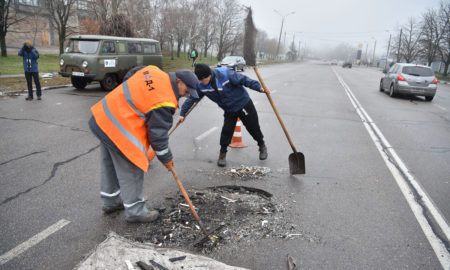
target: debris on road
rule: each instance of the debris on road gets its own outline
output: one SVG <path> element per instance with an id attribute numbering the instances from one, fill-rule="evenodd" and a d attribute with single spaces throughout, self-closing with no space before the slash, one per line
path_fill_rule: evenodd
<path id="1" fill-rule="evenodd" d="M 287 255 L 288 264 L 289 270 L 297 270 L 297 266 L 295 260 L 289 255 Z"/>
<path id="2" fill-rule="evenodd" d="M 285 202 L 280 202 L 267 191 L 251 187 L 231 185 L 218 186 L 202 189 L 191 189 L 187 191 L 193 203 L 198 208 L 198 212 L 206 229 L 210 230 L 219 226 L 209 238 L 205 238 L 188 208 L 181 205 L 184 200 L 180 193 L 176 195 L 166 195 L 163 205 L 159 206 L 161 217 L 155 222 L 145 226 L 129 228 L 132 232 L 127 233 L 127 237 L 140 242 L 149 242 L 159 247 L 170 247 L 181 248 L 206 254 L 219 250 L 223 247 L 241 242 L 249 242 L 269 238 L 275 238 L 287 240 L 302 239 L 312 243 L 320 243 L 320 238 L 310 233 L 299 230 L 289 222 L 290 217 L 286 210 Z"/>
<path id="3" fill-rule="evenodd" d="M 225 172 L 225 174 L 234 177 L 238 177 L 243 179 L 241 180 L 250 179 L 256 179 L 260 178 L 264 176 L 270 172 L 270 168 L 266 167 L 254 166 L 246 166 L 242 165 L 239 167 L 233 167 Z"/>

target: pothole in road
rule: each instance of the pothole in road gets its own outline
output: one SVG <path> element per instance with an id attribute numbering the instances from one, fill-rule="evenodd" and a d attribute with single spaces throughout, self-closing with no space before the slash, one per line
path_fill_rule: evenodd
<path id="1" fill-rule="evenodd" d="M 147 225 L 142 229 L 123 235 L 129 238 L 142 242 L 150 242 L 160 247 L 175 247 L 195 251 L 200 251 L 204 253 L 209 253 L 224 246 L 243 241 L 252 241 L 267 238 L 291 239 L 300 237 L 311 242 L 319 242 L 320 238 L 310 233 L 306 233 L 287 221 L 285 205 L 277 202 L 275 198 L 267 191 L 250 187 L 230 185 L 212 187 L 204 189 L 191 189 L 187 191 L 194 205 L 201 220 L 208 231 L 219 227 L 220 229 L 215 231 L 214 238 L 208 239 L 198 246 L 194 247 L 194 243 L 205 237 L 192 214 L 183 196 L 179 193 L 173 196 L 167 196 L 159 209 L 161 216 L 156 222 Z"/>

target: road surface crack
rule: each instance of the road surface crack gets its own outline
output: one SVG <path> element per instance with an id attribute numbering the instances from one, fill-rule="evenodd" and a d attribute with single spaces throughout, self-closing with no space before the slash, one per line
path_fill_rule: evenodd
<path id="1" fill-rule="evenodd" d="M 42 183 L 38 185 L 31 187 L 24 191 L 22 191 L 12 196 L 7 198 L 3 201 L 0 203 L 0 207 L 1 206 L 19 197 L 20 196 L 28 193 L 35 189 L 36 189 L 44 185 L 48 182 L 54 178 L 59 167 L 71 162 L 94 151 L 95 150 L 100 146 L 98 145 L 97 145 L 86 152 L 76 156 L 64 161 L 55 163 L 51 172 L 50 176 Z"/>
<path id="2" fill-rule="evenodd" d="M 20 157 L 14 158 L 10 160 L 0 163 L 0 166 L 8 163 L 14 161 L 24 158 L 25 158 L 29 156 L 37 154 L 43 153 L 46 151 L 36 151 L 38 152 L 33 152 L 31 153 Z"/>
<path id="3" fill-rule="evenodd" d="M 68 128 L 74 131 L 88 132 L 89 131 L 85 130 L 78 128 L 73 127 L 60 124 L 52 123 L 53 122 L 48 122 L 40 120 L 32 119 L 20 118 L 16 118 L 0 117 L 0 119 L 10 120 L 15 121 L 29 121 L 41 123 L 45 124 L 50 125 L 61 127 Z"/>

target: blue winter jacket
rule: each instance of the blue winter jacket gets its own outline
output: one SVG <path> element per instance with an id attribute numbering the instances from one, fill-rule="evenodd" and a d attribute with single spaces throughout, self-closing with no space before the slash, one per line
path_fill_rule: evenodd
<path id="1" fill-rule="evenodd" d="M 18 54 L 18 55 L 23 57 L 23 64 L 24 72 L 38 72 L 38 64 L 37 59 L 39 58 L 39 54 L 37 50 L 33 47 L 31 47 L 31 52 L 29 53 L 22 49 L 21 48 Z M 28 67 L 28 63 L 29 61 L 30 65 Z"/>
<path id="2" fill-rule="evenodd" d="M 197 102 L 206 95 L 211 100 L 216 103 L 226 112 L 236 112 L 243 108 L 248 103 L 250 99 L 248 92 L 245 90 L 244 86 L 254 90 L 260 92 L 261 87 L 260 83 L 234 71 L 227 68 L 215 68 L 209 85 L 205 86 L 200 83 L 198 84 L 197 91 L 199 98 L 197 99 L 190 96 L 184 103 L 181 109 L 180 116 L 184 117 L 186 113 L 196 101 Z M 212 80 L 216 81 L 217 91 L 211 84 Z"/>

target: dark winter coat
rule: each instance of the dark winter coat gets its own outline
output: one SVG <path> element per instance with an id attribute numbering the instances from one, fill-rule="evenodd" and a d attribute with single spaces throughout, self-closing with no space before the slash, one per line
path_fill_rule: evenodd
<path id="1" fill-rule="evenodd" d="M 197 91 L 199 99 L 196 99 L 190 96 L 184 103 L 181 109 L 180 116 L 184 116 L 193 104 L 205 96 L 206 96 L 211 100 L 216 103 L 226 112 L 236 112 L 243 108 L 248 103 L 250 99 L 249 95 L 244 86 L 259 92 L 261 88 L 261 84 L 257 81 L 251 79 L 228 68 L 214 68 L 211 80 L 209 85 L 205 86 L 199 83 Z"/>

